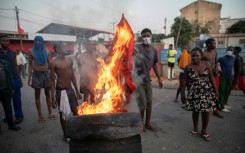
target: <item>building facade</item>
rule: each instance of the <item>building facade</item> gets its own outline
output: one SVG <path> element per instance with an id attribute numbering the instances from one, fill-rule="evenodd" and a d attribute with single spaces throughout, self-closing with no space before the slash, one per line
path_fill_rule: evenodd
<path id="1" fill-rule="evenodd" d="M 192 3 L 188 5 L 181 9 L 180 8 L 181 16 L 182 17 L 183 17 L 189 21 L 192 25 L 198 25 L 202 27 L 206 26 L 204 25 L 209 25 L 210 27 L 209 32 L 214 34 L 215 33 L 219 33 L 220 25 L 220 13 L 222 6 L 222 4 L 211 2 L 203 0 L 199 0 L 197 1 Z"/>
<path id="2" fill-rule="evenodd" d="M 229 17 L 225 18 L 221 18 L 220 23 L 220 28 L 219 33 L 226 33 L 227 29 L 233 25 L 234 24 L 241 20 L 242 22 L 243 20 L 244 22 L 245 18 L 234 18 L 232 19 Z"/>

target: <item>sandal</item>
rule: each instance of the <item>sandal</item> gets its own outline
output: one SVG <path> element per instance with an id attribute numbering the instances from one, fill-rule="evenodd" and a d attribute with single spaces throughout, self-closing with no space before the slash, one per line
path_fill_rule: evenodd
<path id="1" fill-rule="evenodd" d="M 203 134 L 201 135 L 204 140 L 206 141 L 210 141 L 210 136 L 207 134 Z"/>
<path id="2" fill-rule="evenodd" d="M 150 125 L 151 126 L 146 126 L 145 124 L 145 128 L 154 132 L 157 132 L 157 130 Z"/>
<path id="3" fill-rule="evenodd" d="M 191 130 L 190 132 L 190 136 L 195 136 L 199 135 L 199 132 L 197 131 Z"/>
<path id="4" fill-rule="evenodd" d="M 49 119 L 56 120 L 57 118 L 58 117 L 54 114 L 52 113 L 50 114 L 49 115 Z"/>
<path id="5" fill-rule="evenodd" d="M 72 139 L 64 136 L 63 139 L 64 142 L 70 143 L 71 140 Z"/>
<path id="6" fill-rule="evenodd" d="M 44 123 L 45 121 L 44 116 L 43 118 L 42 116 L 38 118 L 38 123 Z"/>

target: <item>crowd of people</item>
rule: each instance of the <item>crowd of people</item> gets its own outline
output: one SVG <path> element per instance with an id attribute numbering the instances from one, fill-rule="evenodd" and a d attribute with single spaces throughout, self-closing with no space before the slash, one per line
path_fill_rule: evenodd
<path id="1" fill-rule="evenodd" d="M 48 111 L 49 119 L 56 120 L 57 117 L 52 108 L 58 108 L 60 113 L 60 123 L 64 134 L 63 141 L 70 141 L 66 134 L 66 121 L 70 114 L 77 115 L 78 100 L 82 98 L 81 94 L 84 94 L 83 102 L 95 103 L 94 89 L 100 64 L 96 61 L 95 46 L 92 42 L 85 42 L 85 52 L 77 54 L 76 58 L 80 75 L 79 87 L 74 73 L 73 60 L 66 56 L 68 54 L 66 44 L 62 42 L 55 42 L 54 49 L 58 56 L 50 60 L 50 52 L 46 49 L 43 37 L 37 35 L 34 39 L 34 46 L 29 52 L 28 56 L 22 52 L 18 50 L 14 52 L 9 49 L 9 39 L 5 34 L 1 38 L 0 61 L 0 100 L 3 106 L 5 114 L 5 119 L 10 130 L 15 130 L 17 131 L 21 129 L 17 124 L 21 123 L 24 119 L 22 108 L 21 93 L 21 88 L 23 85 L 21 77 L 25 80 L 27 64 L 28 62 L 28 85 L 34 89 L 35 95 L 35 102 L 38 114 L 37 122 L 44 123 L 45 119 L 42 112 L 40 98 L 41 89 L 44 89 Z M 245 93 L 245 87 L 243 65 L 243 58 L 238 54 L 242 51 L 240 47 L 228 47 L 225 56 L 218 58 L 215 46 L 216 46 L 215 40 L 210 38 L 206 42 L 207 49 L 203 51 L 199 48 L 193 48 L 191 51 L 187 45 L 182 48 L 182 54 L 177 62 L 180 69 L 179 82 L 179 86 L 174 101 L 178 103 L 178 97 L 181 92 L 181 99 L 184 109 L 192 112 L 193 126 L 195 127 L 190 131 L 190 135 L 195 136 L 199 134 L 206 140 L 209 141 L 210 137 L 207 130 L 209 119 L 209 112 L 218 117 L 223 118 L 220 111 L 227 113 L 231 111 L 228 105 L 228 100 L 230 93 L 233 88 L 239 88 Z M 141 31 L 143 43 L 135 45 L 134 60 L 134 70 L 139 77 L 135 87 L 136 99 L 144 127 L 143 131 L 149 130 L 158 131 L 151 124 L 152 100 L 152 90 L 150 70 L 153 69 L 158 80 L 159 87 L 162 88 L 163 84 L 156 65 L 158 62 L 157 52 L 151 43 L 152 33 L 150 29 L 146 28 Z M 169 66 L 168 78 L 171 82 L 173 78 L 173 70 L 177 53 L 171 44 L 168 51 L 168 68 Z M 198 130 L 199 112 L 202 114 L 202 129 L 200 133 Z M 11 99 L 13 102 L 15 121 L 12 112 L 12 108 Z"/>

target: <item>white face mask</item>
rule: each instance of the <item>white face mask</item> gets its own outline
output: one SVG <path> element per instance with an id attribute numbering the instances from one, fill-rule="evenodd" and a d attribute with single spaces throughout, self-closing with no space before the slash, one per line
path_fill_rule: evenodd
<path id="1" fill-rule="evenodd" d="M 231 51 L 227 51 L 227 53 L 225 53 L 229 56 L 232 56 L 233 52 Z"/>
<path id="2" fill-rule="evenodd" d="M 147 45 L 150 45 L 151 43 L 151 38 L 150 37 L 147 37 L 143 38 L 143 43 Z"/>

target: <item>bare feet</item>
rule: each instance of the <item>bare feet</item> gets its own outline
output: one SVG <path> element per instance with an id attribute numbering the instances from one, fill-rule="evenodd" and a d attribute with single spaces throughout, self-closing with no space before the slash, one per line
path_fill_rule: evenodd
<path id="1" fill-rule="evenodd" d="M 157 132 L 157 130 L 150 125 L 145 125 L 145 128 L 154 132 Z"/>

